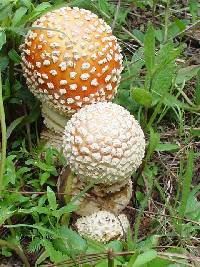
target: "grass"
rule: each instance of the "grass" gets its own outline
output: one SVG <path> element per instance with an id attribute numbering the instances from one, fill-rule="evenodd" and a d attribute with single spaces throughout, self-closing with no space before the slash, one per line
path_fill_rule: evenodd
<path id="1" fill-rule="evenodd" d="M 197 28 L 200 23 L 198 10 L 200 7 L 198 1 L 192 0 L 186 5 L 179 1 L 133 1 L 110 1 L 104 0 L 86 1 L 82 0 L 70 1 L 49 1 L 12 0 L 0 2 L 0 65 L 2 80 L 0 84 L 0 111 L 2 142 L 1 149 L 0 190 L 0 243 L 2 257 L 18 257 L 27 266 L 89 266 L 103 267 L 110 266 L 151 267 L 200 266 L 199 248 L 200 244 L 200 203 L 199 198 L 200 118 L 200 68 L 198 60 L 198 41 L 195 34 Z M 80 237 L 73 227 L 74 217 L 73 212 L 78 207 L 68 198 L 68 203 L 64 206 L 59 202 L 64 193 L 57 189 L 56 183 L 62 168 L 66 163 L 64 157 L 55 148 L 46 148 L 37 139 L 43 125 L 38 102 L 27 89 L 20 65 L 21 61 L 19 47 L 32 22 L 42 14 L 64 4 L 83 7 L 89 9 L 103 18 L 110 24 L 122 47 L 124 59 L 124 69 L 117 96 L 114 101 L 128 109 L 140 123 L 145 132 L 147 143 L 146 155 L 142 165 L 133 177 L 134 187 L 132 200 L 125 211 L 132 223 L 127 239 L 122 241 L 115 240 L 105 245 Z M 79 196 L 84 195 L 92 186 L 88 185 Z M 67 193 L 72 189 L 66 188 Z"/>
<path id="2" fill-rule="evenodd" d="M 6 137 L 6 128 L 5 115 L 3 103 L 2 90 L 1 71 L 0 73 L 0 110 L 1 126 L 2 144 L 1 154 L 1 158 L 0 175 L 0 196 L 1 198 L 3 183 L 3 178 L 5 169 L 6 153 L 7 138 Z"/>

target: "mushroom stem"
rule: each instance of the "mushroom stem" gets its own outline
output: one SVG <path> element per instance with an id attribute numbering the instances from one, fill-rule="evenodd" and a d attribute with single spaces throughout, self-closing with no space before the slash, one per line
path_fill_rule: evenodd
<path id="1" fill-rule="evenodd" d="M 50 146 L 57 149 L 60 152 L 62 152 L 62 135 L 60 133 L 56 133 L 53 131 L 49 129 L 45 129 L 41 132 L 40 137 L 41 141 L 45 143 L 45 147 L 50 147 Z"/>
<path id="2" fill-rule="evenodd" d="M 78 215 L 85 216 L 90 215 L 94 212 L 101 210 L 105 210 L 114 212 L 115 214 L 119 214 L 128 204 L 131 198 L 132 194 L 132 185 L 131 180 L 128 180 L 126 184 L 118 184 L 107 187 L 107 191 L 104 184 L 91 184 L 91 187 L 86 190 L 88 186 L 85 182 L 81 181 L 76 175 L 71 178 L 71 172 L 69 167 L 65 167 L 59 177 L 57 186 L 59 198 L 60 198 L 61 202 L 67 204 L 71 200 L 77 205 L 77 209 L 74 211 Z M 84 195 L 81 193 L 85 191 Z"/>
<path id="3" fill-rule="evenodd" d="M 68 115 L 68 117 L 62 113 L 60 111 L 60 113 L 47 103 L 42 103 L 42 115 L 44 118 L 44 122 L 47 127 L 53 131 L 57 133 L 59 133 L 63 134 L 64 130 L 65 127 L 67 123 L 70 118 Z"/>

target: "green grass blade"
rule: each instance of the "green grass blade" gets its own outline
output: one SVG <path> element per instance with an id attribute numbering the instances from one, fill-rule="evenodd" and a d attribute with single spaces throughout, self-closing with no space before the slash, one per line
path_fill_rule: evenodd
<path id="1" fill-rule="evenodd" d="M 2 142 L 1 154 L 0 171 L 0 198 L 1 196 L 3 184 L 3 179 L 5 167 L 6 157 L 6 147 L 7 145 L 6 130 L 5 114 L 3 102 L 2 89 L 1 71 L 0 69 L 0 116 L 1 132 L 2 138 L 1 142 Z"/>
<path id="2" fill-rule="evenodd" d="M 179 216 L 182 217 L 186 214 L 185 213 L 188 197 L 190 192 L 190 186 L 191 186 L 193 170 L 194 154 L 193 150 L 189 151 L 187 156 L 188 158 L 187 167 L 185 175 L 183 182 L 183 190 L 181 200 L 181 202 L 179 210 Z"/>

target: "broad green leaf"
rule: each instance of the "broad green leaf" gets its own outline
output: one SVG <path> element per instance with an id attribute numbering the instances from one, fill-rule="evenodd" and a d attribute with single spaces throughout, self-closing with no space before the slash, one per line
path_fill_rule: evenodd
<path id="1" fill-rule="evenodd" d="M 200 129 L 191 129 L 191 131 L 190 131 L 193 136 L 195 136 L 200 137 Z"/>
<path id="2" fill-rule="evenodd" d="M 19 25 L 22 18 L 26 13 L 27 12 L 27 8 L 25 7 L 19 7 L 21 8 L 17 9 L 12 19 L 12 27 Z"/>
<path id="3" fill-rule="evenodd" d="M 112 250 L 116 252 L 120 252 L 123 251 L 123 246 L 122 242 L 121 242 L 118 240 L 112 240 L 114 241 L 110 241 L 106 246 L 106 248 L 112 249 Z"/>
<path id="4" fill-rule="evenodd" d="M 168 93 L 168 95 L 167 93 L 162 101 L 163 101 L 163 104 L 167 105 L 169 107 L 177 107 L 189 110 L 192 108 L 187 104 L 177 99 L 178 98 L 174 96 Z"/>
<path id="5" fill-rule="evenodd" d="M 158 258 L 153 259 L 150 263 L 147 263 L 145 267 L 169 267 L 169 265 L 171 261 L 167 259 L 161 259 L 157 257 Z M 177 265 L 176 267 L 178 267 Z"/>
<path id="6" fill-rule="evenodd" d="M 197 18 L 198 15 L 199 5 L 198 6 L 199 1 L 197 0 L 189 0 L 189 6 L 190 12 L 192 15 L 192 21 L 195 22 Z"/>
<path id="7" fill-rule="evenodd" d="M 32 4 L 31 0 L 20 0 L 21 3 L 29 9 L 30 8 Z"/>
<path id="8" fill-rule="evenodd" d="M 146 90 L 142 88 L 133 88 L 130 93 L 133 99 L 138 103 L 148 108 L 149 107 L 151 107 L 152 101 L 152 97 L 151 93 Z"/>
<path id="9" fill-rule="evenodd" d="M 100 0 L 99 2 L 98 0 L 99 9 L 104 12 L 106 13 L 110 13 L 110 5 L 108 1 L 106 0 Z"/>
<path id="10" fill-rule="evenodd" d="M 176 144 L 166 143 L 159 143 L 156 148 L 155 150 L 158 151 L 162 152 L 165 151 L 175 152 L 179 150 L 180 148 L 180 146 Z"/>
<path id="11" fill-rule="evenodd" d="M 17 177 L 16 172 L 15 164 L 14 163 L 14 159 L 17 157 L 14 155 L 9 155 L 6 159 L 6 165 L 5 169 L 6 169 L 4 176 L 3 183 L 4 187 L 5 187 L 10 183 L 14 185 Z"/>
<path id="12" fill-rule="evenodd" d="M 143 241 L 142 241 L 138 244 L 138 248 L 141 248 L 142 250 L 151 249 L 153 247 L 158 246 L 160 238 L 160 236 L 158 235 L 153 235 L 149 237 Z"/>
<path id="13" fill-rule="evenodd" d="M 130 80 L 131 82 L 135 81 L 139 74 L 141 70 L 144 65 L 144 60 L 142 59 L 136 59 L 135 61 L 133 58 L 131 63 L 128 63 L 131 65 L 128 68 L 128 70 L 122 74 L 122 84 L 121 82 L 120 87 L 124 89 L 126 87 L 130 88 Z"/>
<path id="14" fill-rule="evenodd" d="M 160 29 L 159 29 L 155 31 L 155 36 L 157 40 L 161 43 L 163 40 L 164 32 Z"/>
<path id="15" fill-rule="evenodd" d="M 136 36 L 137 39 L 141 41 L 141 43 L 144 43 L 144 33 L 143 33 L 139 30 L 138 29 L 134 29 L 133 31 L 133 35 Z"/>
<path id="16" fill-rule="evenodd" d="M 38 5 L 37 6 L 34 11 L 35 12 L 40 12 L 38 13 L 42 12 L 51 7 L 51 4 L 48 2 L 44 2 Z"/>
<path id="17" fill-rule="evenodd" d="M 196 105 L 200 105 L 200 68 L 197 73 L 197 78 L 195 92 L 195 101 Z"/>
<path id="18" fill-rule="evenodd" d="M 185 30 L 187 24 L 187 20 L 181 20 L 177 18 L 175 18 L 175 22 L 178 27 L 180 32 L 184 30 Z"/>
<path id="19" fill-rule="evenodd" d="M 153 24 L 149 24 L 147 31 L 144 38 L 144 48 L 145 62 L 147 69 L 147 70 L 151 77 L 152 76 L 154 68 L 155 60 L 155 31 L 152 25 Z"/>
<path id="20" fill-rule="evenodd" d="M 138 256 L 135 261 L 133 265 L 131 266 L 134 267 L 138 267 L 143 265 L 151 261 L 157 257 L 157 252 L 154 250 L 149 250 L 139 255 Z"/>
<path id="21" fill-rule="evenodd" d="M 128 227 L 127 234 L 127 246 L 128 250 L 134 250 L 136 246 L 136 244 L 134 242 L 132 234 L 133 234 L 130 228 L 131 227 Z"/>
<path id="22" fill-rule="evenodd" d="M 3 46 L 6 42 L 6 35 L 4 31 L 0 31 L 0 50 L 1 50 Z"/>
<path id="23" fill-rule="evenodd" d="M 155 60 L 156 69 L 162 68 L 164 67 L 171 62 L 175 62 L 174 61 L 180 54 L 183 49 L 183 46 L 176 47 L 175 48 L 173 43 L 170 42 L 164 45 L 161 45 L 160 49 L 157 54 Z"/>
<path id="24" fill-rule="evenodd" d="M 67 226 L 63 226 L 59 229 L 59 233 L 62 238 L 62 239 L 59 240 L 61 245 L 63 249 L 60 251 L 66 252 L 79 254 L 81 252 L 85 252 L 87 248 L 87 244 L 85 240 L 73 230 L 66 227 Z"/>
<path id="25" fill-rule="evenodd" d="M 91 239 L 88 239 L 87 242 L 88 247 L 87 249 L 87 253 L 98 253 L 105 252 L 105 245 L 101 243 Z"/>
<path id="26" fill-rule="evenodd" d="M 131 61 L 132 62 L 134 63 L 138 61 L 139 60 L 143 60 L 144 64 L 145 63 L 144 58 L 144 49 L 145 48 L 141 47 L 137 50 L 136 51 L 133 55 Z"/>
<path id="27" fill-rule="evenodd" d="M 0 7 L 0 22 L 4 21 L 5 20 L 11 15 L 13 4 L 9 3 L 6 1 L 6 5 L 2 7 Z M 1 5 L 1 0 L 0 3 Z M 13 2 L 14 4 L 14 1 Z"/>
<path id="28" fill-rule="evenodd" d="M 132 267 L 136 260 L 138 256 L 138 252 L 137 252 L 131 256 L 129 261 L 127 265 L 127 267 Z"/>
<path id="29" fill-rule="evenodd" d="M 172 84 L 172 80 L 175 75 L 175 65 L 173 61 L 165 66 L 160 66 L 160 68 L 157 68 L 156 73 L 155 71 L 151 89 L 151 91 L 156 95 L 161 96 L 167 92 L 168 92 Z M 155 102 L 155 100 L 153 104 L 157 104 Z"/>
<path id="30" fill-rule="evenodd" d="M 155 65 L 154 72 L 152 78 L 148 75 L 146 75 L 145 82 L 145 88 L 149 88 L 149 86 L 154 94 L 155 92 L 155 97 L 157 96 L 161 96 L 167 92 L 170 88 L 172 83 L 172 79 L 174 78 L 176 65 L 175 64 L 175 60 L 182 50 L 182 47 L 174 48 L 174 46 L 172 43 L 168 43 L 165 45 L 161 46 L 160 50 L 159 50 L 155 59 Z M 154 98 L 153 105 L 157 104 L 157 103 Z"/>
<path id="31" fill-rule="evenodd" d="M 58 218 L 59 218 L 63 215 L 65 214 L 66 215 L 76 210 L 77 210 L 78 206 L 74 204 L 69 203 L 68 205 L 63 207 L 58 210 L 56 210 L 52 211 L 52 215 Z"/>
<path id="32" fill-rule="evenodd" d="M 50 173 L 49 172 L 45 172 L 41 174 L 39 180 L 40 178 L 40 182 L 41 186 L 45 184 L 50 176 Z"/>
<path id="33" fill-rule="evenodd" d="M 55 193 L 54 193 L 52 189 L 48 186 L 47 189 L 47 196 L 50 208 L 50 209 L 55 210 L 56 210 L 57 206 Z"/>
<path id="34" fill-rule="evenodd" d="M 195 221 L 200 222 L 200 202 L 197 197 L 199 192 L 200 192 L 200 184 L 198 184 L 189 194 L 187 201 L 186 209 L 185 214 L 186 217 L 190 219 Z"/>
<path id="35" fill-rule="evenodd" d="M 7 138 L 8 140 L 10 136 L 15 129 L 23 120 L 25 116 L 20 116 L 22 117 L 19 117 L 16 119 L 8 126 L 7 131 Z"/>
<path id="36" fill-rule="evenodd" d="M 183 68 L 180 69 L 177 74 L 176 81 L 175 79 L 176 84 L 182 84 L 185 80 L 185 82 L 189 80 L 195 76 L 200 70 L 200 66 L 198 65 L 194 65 L 190 66 Z"/>
<path id="37" fill-rule="evenodd" d="M 9 58 L 11 59 L 16 63 L 20 63 L 21 62 L 21 58 L 18 54 L 15 49 L 11 49 L 8 53 Z"/>
<path id="38" fill-rule="evenodd" d="M 0 56 L 0 68 L 2 71 L 5 70 L 6 67 L 8 66 L 9 60 L 7 56 Z"/>
<path id="39" fill-rule="evenodd" d="M 171 23 L 168 28 L 168 36 L 172 38 L 173 38 L 182 31 L 184 30 L 187 24 L 187 21 L 181 20 L 177 18 L 175 18 L 174 22 Z"/>
<path id="40" fill-rule="evenodd" d="M 57 175 L 57 171 L 54 165 L 47 165 L 46 163 L 39 160 L 36 160 L 30 159 L 26 161 L 27 166 L 28 165 L 32 165 L 37 167 L 45 172 L 49 172 L 54 175 Z"/>

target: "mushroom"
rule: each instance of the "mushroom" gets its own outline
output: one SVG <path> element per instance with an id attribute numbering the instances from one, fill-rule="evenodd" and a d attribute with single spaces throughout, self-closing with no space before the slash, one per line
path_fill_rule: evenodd
<path id="1" fill-rule="evenodd" d="M 72 116 L 66 125 L 63 140 L 64 154 L 72 171 L 82 180 L 85 182 L 94 182 L 97 184 L 111 185 L 116 183 L 120 183 L 124 181 L 128 182 L 132 174 L 140 165 L 144 156 L 145 148 L 145 141 L 144 134 L 139 124 L 131 114 L 125 109 L 119 105 L 107 102 L 98 103 L 89 105 L 84 107 Z"/>
<path id="2" fill-rule="evenodd" d="M 115 214 L 119 214 L 129 203 L 132 196 L 132 181 L 130 180 L 124 184 L 124 183 L 119 184 L 119 183 L 114 184 L 110 186 L 106 186 L 103 184 L 93 185 L 84 195 L 80 195 L 87 186 L 87 184 L 85 183 L 76 176 L 73 179 L 71 188 L 70 193 L 70 198 L 73 203 L 77 205 L 77 210 L 76 208 L 75 213 L 81 216 L 86 216 L 98 211 L 103 210 L 111 211 L 115 213 Z M 68 179 L 69 169 L 66 169 L 60 176 L 58 180 L 58 193 L 61 201 L 67 203 L 69 199 L 69 194 L 64 194 L 66 193 L 66 189 L 68 185 Z"/>
<path id="3" fill-rule="evenodd" d="M 95 194 L 95 190 L 101 186 L 96 186 L 91 190 L 84 195 L 83 197 L 78 199 L 74 204 L 78 204 L 78 209 L 74 212 L 77 214 L 83 216 L 91 215 L 93 213 L 102 210 L 110 211 L 116 213 L 114 214 L 119 214 L 129 203 L 132 196 L 132 183 L 130 179 L 128 183 L 124 187 L 120 188 L 120 190 L 113 193 L 109 193 L 102 195 Z M 85 188 L 84 186 L 77 188 L 77 186 L 81 184 L 77 183 L 74 186 L 73 195 L 79 195 L 81 191 Z"/>
<path id="4" fill-rule="evenodd" d="M 82 217 L 77 220 L 76 225 L 78 232 L 80 235 L 86 238 L 92 239 L 103 243 L 106 243 L 112 240 L 117 239 L 121 239 L 126 235 L 129 225 L 128 219 L 127 219 L 126 215 L 122 214 L 118 216 L 110 212 L 106 211 L 98 211 L 100 212 L 96 212 L 89 216 Z"/>
<path id="5" fill-rule="evenodd" d="M 28 86 L 31 91 L 42 103 L 42 112 L 46 126 L 56 132 L 62 133 L 69 117 L 83 106 L 101 101 L 107 101 L 112 99 L 116 93 L 117 87 L 120 81 L 120 74 L 122 70 L 122 59 L 121 50 L 116 37 L 112 35 L 111 27 L 107 25 L 105 21 L 99 18 L 88 10 L 80 9 L 77 7 L 63 7 L 47 13 L 35 21 L 33 25 L 33 29 L 29 31 L 25 38 L 25 43 L 21 46 L 22 54 L 22 65 Z"/>

